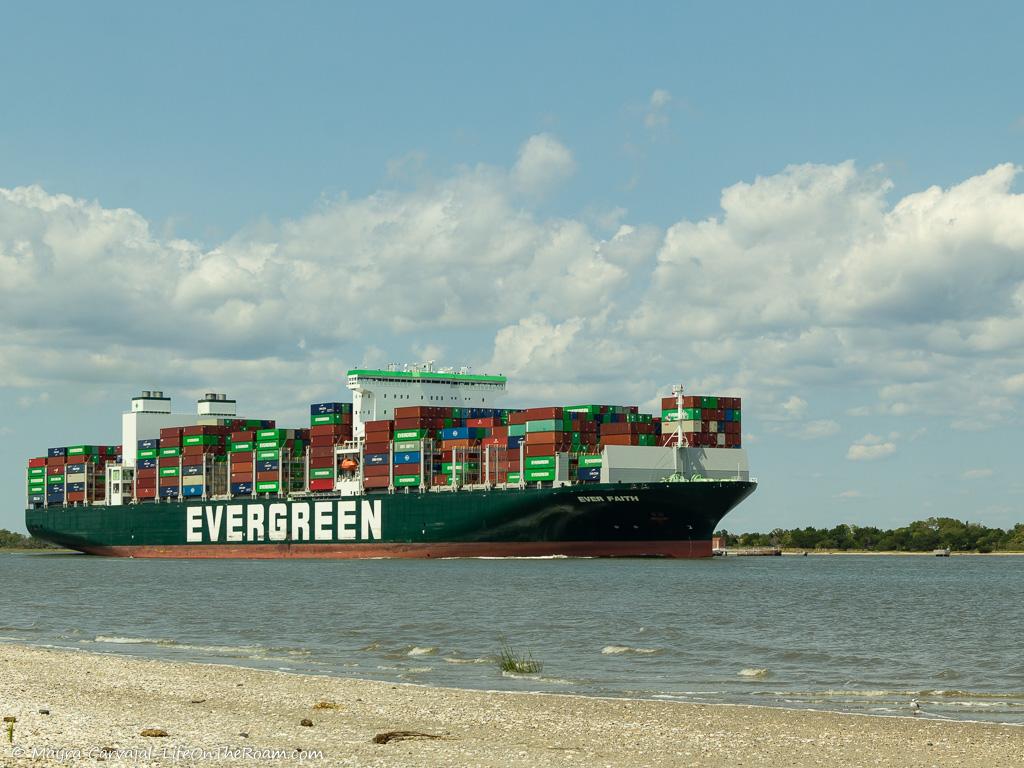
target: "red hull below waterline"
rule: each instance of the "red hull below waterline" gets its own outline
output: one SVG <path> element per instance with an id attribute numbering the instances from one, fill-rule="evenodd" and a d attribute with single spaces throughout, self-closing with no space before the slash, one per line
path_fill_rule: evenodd
<path id="1" fill-rule="evenodd" d="M 448 558 L 546 557 L 654 557 L 684 559 L 708 558 L 712 556 L 712 541 L 634 541 L 508 542 L 337 544 L 221 544 L 126 546 L 83 546 L 82 551 L 92 555 L 143 558 L 344 559 L 393 558 L 423 559 Z"/>

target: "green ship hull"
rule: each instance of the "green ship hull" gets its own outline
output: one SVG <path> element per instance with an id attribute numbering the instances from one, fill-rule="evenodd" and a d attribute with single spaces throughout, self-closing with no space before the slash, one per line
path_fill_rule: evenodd
<path id="1" fill-rule="evenodd" d="M 26 509 L 26 526 L 34 536 L 68 548 L 98 555 L 139 557 L 338 558 L 402 557 L 614 556 L 707 557 L 712 555 L 711 536 L 722 517 L 755 490 L 756 483 L 743 481 L 697 481 L 632 484 L 592 484 L 561 487 L 443 492 L 402 492 L 351 497 L 326 496 L 150 502 L 118 506 L 45 506 Z"/>

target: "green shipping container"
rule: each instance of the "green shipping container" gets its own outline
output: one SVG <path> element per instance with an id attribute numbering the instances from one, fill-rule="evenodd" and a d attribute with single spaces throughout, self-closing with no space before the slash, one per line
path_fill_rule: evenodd
<path id="1" fill-rule="evenodd" d="M 562 431 L 563 427 L 563 421 L 554 419 L 545 419 L 526 422 L 526 433 L 541 432 L 547 432 Z"/>
<path id="2" fill-rule="evenodd" d="M 513 425 L 508 425 L 508 436 L 511 437 L 525 436 L 527 430 L 526 428 L 526 424 L 517 424 Z"/>
<path id="3" fill-rule="evenodd" d="M 642 434 L 638 436 L 638 444 L 641 446 L 657 446 L 656 436 L 652 434 Z"/>
<path id="4" fill-rule="evenodd" d="M 223 444 L 223 437 L 216 435 L 190 435 L 182 437 L 182 442 L 184 446 L 211 445 L 219 445 Z"/>
<path id="5" fill-rule="evenodd" d="M 45 477 L 45 467 L 32 467 L 28 469 L 28 477 Z"/>
<path id="6" fill-rule="evenodd" d="M 525 478 L 527 482 L 553 481 L 555 478 L 555 470 L 553 469 L 527 469 L 525 473 Z"/>
<path id="7" fill-rule="evenodd" d="M 713 396 L 701 397 L 702 404 L 701 408 L 708 409 L 718 409 L 718 398 Z"/>
<path id="8" fill-rule="evenodd" d="M 159 449 L 142 449 L 137 452 L 137 459 L 143 459 L 156 458 L 158 455 Z"/>
<path id="9" fill-rule="evenodd" d="M 67 448 L 67 456 L 84 455 L 90 455 L 96 452 L 96 446 L 80 445 L 78 446 L 71 446 Z"/>
<path id="10" fill-rule="evenodd" d="M 733 413 L 733 421 L 739 422 L 741 419 L 741 414 L 740 410 L 734 410 Z"/>
<path id="11" fill-rule="evenodd" d="M 44 493 L 46 484 L 45 482 L 40 482 L 38 483 L 30 483 L 28 486 L 29 493 L 34 494 L 40 493 Z"/>
<path id="12" fill-rule="evenodd" d="M 317 415 L 312 415 L 310 421 L 311 426 L 326 425 L 336 425 L 341 423 L 342 414 L 321 414 Z"/>
<path id="13" fill-rule="evenodd" d="M 56 484 L 64 484 L 64 475 L 52 475 L 47 477 L 47 484 L 53 485 Z"/>
<path id="14" fill-rule="evenodd" d="M 397 487 L 401 487 L 416 486 L 420 485 L 420 475 L 399 475 L 394 477 L 394 485 Z"/>
<path id="15" fill-rule="evenodd" d="M 602 454 L 584 454 L 579 456 L 579 467 L 600 467 L 603 465 Z"/>
<path id="16" fill-rule="evenodd" d="M 330 468 L 315 468 L 310 470 L 310 477 L 313 479 L 330 479 L 334 478 L 334 470 Z"/>
<path id="17" fill-rule="evenodd" d="M 261 450 L 256 453 L 256 460 L 269 460 L 280 459 L 280 451 L 276 450 Z"/>
<path id="18" fill-rule="evenodd" d="M 255 490 L 259 493 L 266 492 L 279 492 L 280 483 L 277 481 L 265 481 L 261 482 L 257 482 Z"/>
<path id="19" fill-rule="evenodd" d="M 256 448 L 261 450 L 264 449 L 277 449 L 281 447 L 282 441 L 274 440 L 259 440 L 256 444 Z"/>
<path id="20" fill-rule="evenodd" d="M 230 445 L 229 450 L 232 453 L 252 452 L 254 450 L 254 446 L 253 442 L 247 441 L 240 442 L 235 442 Z"/>
<path id="21" fill-rule="evenodd" d="M 555 465 L 555 456 L 544 456 L 542 457 L 527 457 L 525 460 L 525 467 L 527 470 L 534 469 L 554 469 Z"/>
<path id="22" fill-rule="evenodd" d="M 459 462 L 457 463 L 447 462 L 441 464 L 441 471 L 445 474 L 452 474 L 453 467 L 460 472 L 471 471 L 478 471 L 480 467 L 479 463 L 471 462 Z"/>
<path id="23" fill-rule="evenodd" d="M 405 429 L 395 431 L 394 435 L 394 439 L 396 442 L 403 441 L 417 441 L 426 438 L 430 431 L 426 429 Z"/>
<path id="24" fill-rule="evenodd" d="M 564 409 L 572 412 L 581 413 L 585 413 L 589 415 L 595 415 L 600 413 L 601 405 L 580 405 L 568 406 Z"/>
<path id="25" fill-rule="evenodd" d="M 159 476 L 164 477 L 175 477 L 179 476 L 179 467 L 163 467 L 159 469 Z"/>
<path id="26" fill-rule="evenodd" d="M 167 447 L 159 449 L 159 456 L 164 457 L 176 457 L 181 455 L 180 448 L 176 447 Z"/>

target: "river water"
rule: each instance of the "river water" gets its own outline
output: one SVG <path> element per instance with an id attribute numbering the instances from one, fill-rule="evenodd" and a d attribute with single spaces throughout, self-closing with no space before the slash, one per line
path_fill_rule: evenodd
<path id="1" fill-rule="evenodd" d="M 910 715 L 910 700 L 917 697 L 926 716 L 1024 724 L 1024 557 L 827 556 L 711 559 L 700 561 L 548 559 L 293 561 L 111 559 L 67 554 L 0 554 L 0 640 L 176 660 L 214 662 L 280 670 L 445 686 L 809 708 L 887 715 Z M 511 676 L 501 672 L 495 660 L 503 641 L 544 664 L 539 675 Z"/>

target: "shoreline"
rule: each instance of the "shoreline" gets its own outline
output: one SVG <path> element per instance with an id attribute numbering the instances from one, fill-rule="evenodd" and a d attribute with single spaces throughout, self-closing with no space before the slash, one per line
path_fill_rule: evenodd
<path id="1" fill-rule="evenodd" d="M 72 765 L 89 751 L 108 747 L 130 751 L 104 753 L 108 765 L 152 764 L 251 764 L 253 751 L 306 750 L 275 761 L 354 765 L 413 765 L 551 766 L 596 764 L 621 766 L 732 765 L 815 765 L 825 761 L 848 765 L 1013 765 L 1024 755 L 1024 728 L 1013 725 L 730 704 L 699 704 L 642 699 L 599 698 L 563 694 L 464 690 L 264 670 L 220 664 L 155 660 L 133 656 L 0 643 L 0 716 L 16 716 L 14 745 L 0 733 L 0 757 L 10 765 Z M 418 737 L 374 744 L 375 735 L 393 731 L 417 731 L 437 738 Z M 162 729 L 168 736 L 151 738 L 139 735 L 146 728 Z"/>

